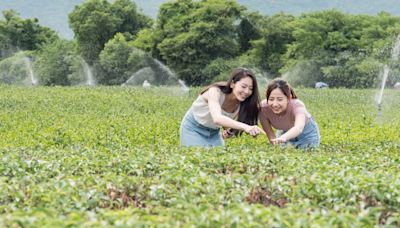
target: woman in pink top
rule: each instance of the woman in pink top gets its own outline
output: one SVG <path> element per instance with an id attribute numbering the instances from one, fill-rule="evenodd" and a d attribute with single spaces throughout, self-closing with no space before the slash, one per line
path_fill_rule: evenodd
<path id="1" fill-rule="evenodd" d="M 271 81 L 268 85 L 266 93 L 266 100 L 261 101 L 261 111 L 259 117 L 263 128 L 266 133 L 270 143 L 274 145 L 280 144 L 284 145 L 291 144 L 296 148 L 303 148 L 318 147 L 320 143 L 320 135 L 318 126 L 307 110 L 303 102 L 298 99 L 294 91 L 287 81 L 279 78 L 278 78 Z M 279 130 L 276 135 L 272 128 Z"/>

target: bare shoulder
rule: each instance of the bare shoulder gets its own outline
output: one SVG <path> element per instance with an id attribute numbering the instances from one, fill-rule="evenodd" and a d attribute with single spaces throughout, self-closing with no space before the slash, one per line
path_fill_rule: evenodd
<path id="1" fill-rule="evenodd" d="M 221 93 L 221 89 L 219 87 L 215 86 L 211 87 L 205 92 L 217 93 L 220 94 Z"/>
<path id="2" fill-rule="evenodd" d="M 211 99 L 212 100 L 218 101 L 221 95 L 221 89 L 217 87 L 210 87 L 209 89 L 202 94 L 203 98 L 207 101 Z"/>
<path id="3" fill-rule="evenodd" d="M 301 115 L 305 114 L 304 115 L 308 116 L 310 115 L 307 110 L 305 105 L 301 100 L 295 99 L 291 102 L 292 104 L 292 110 L 293 112 L 296 116 L 301 114 Z"/>
<path id="4" fill-rule="evenodd" d="M 297 99 L 292 99 L 291 102 L 294 108 L 299 108 L 297 107 L 304 108 L 305 108 L 305 105 L 301 100 Z"/>

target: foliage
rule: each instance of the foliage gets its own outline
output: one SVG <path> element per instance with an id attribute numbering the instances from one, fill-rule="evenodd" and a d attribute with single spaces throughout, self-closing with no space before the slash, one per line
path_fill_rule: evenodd
<path id="1" fill-rule="evenodd" d="M 144 52 L 136 49 L 133 45 L 128 42 L 122 34 L 117 33 L 115 37 L 106 43 L 105 47 L 101 53 L 99 57 L 101 66 L 105 71 L 104 78 L 100 77 L 97 78 L 101 84 L 119 85 L 126 81 L 134 71 L 136 71 L 142 67 L 143 67 L 145 59 L 144 56 Z"/>
<path id="2" fill-rule="evenodd" d="M 35 72 L 39 77 L 40 84 L 50 86 L 59 85 L 66 86 L 71 85 L 78 84 L 83 81 L 83 77 L 77 77 L 73 74 L 76 74 L 76 66 L 80 66 L 79 58 L 80 58 L 76 52 L 76 48 L 74 42 L 60 39 L 56 41 L 43 47 L 39 52 L 36 57 L 34 66 Z"/>
<path id="3" fill-rule="evenodd" d="M 135 40 L 134 41 L 134 46 L 138 48 L 147 52 L 152 52 L 155 41 L 153 30 L 145 28 L 139 31 Z"/>
<path id="4" fill-rule="evenodd" d="M 136 5 L 132 2 L 128 0 L 117 0 L 111 3 L 105 0 L 89 0 L 75 8 L 74 11 L 69 14 L 69 21 L 72 29 L 73 29 L 78 46 L 80 52 L 88 63 L 92 66 L 99 58 L 99 53 L 103 50 L 104 46 L 117 32 L 130 34 L 134 36 L 142 29 L 150 26 L 152 22 L 151 19 L 137 12 Z"/>
<path id="5" fill-rule="evenodd" d="M 252 61 L 250 57 L 246 54 L 232 59 L 228 59 L 218 58 L 208 64 L 201 72 L 206 83 L 210 84 L 211 82 L 222 81 L 226 81 L 229 77 L 233 69 L 239 67 L 243 67 L 251 69 L 258 79 L 259 80 L 265 80 L 266 78 L 263 71 L 256 67 L 256 66 Z"/>
<path id="6" fill-rule="evenodd" d="M 314 74 L 320 75 L 319 80 L 330 82 L 330 85 L 336 87 L 347 87 L 366 88 L 371 87 L 376 84 L 377 77 L 382 65 L 378 62 L 386 62 L 390 57 L 391 46 L 383 46 L 393 43 L 388 40 L 395 40 L 391 34 L 399 33 L 400 19 L 383 13 L 376 17 L 361 15 L 348 15 L 335 10 L 330 10 L 308 14 L 304 14 L 292 22 L 294 41 L 289 44 L 287 51 L 284 56 L 285 65 L 281 72 L 288 71 L 295 66 L 305 61 L 312 62 L 321 71 Z M 371 63 L 373 65 L 366 64 L 366 62 Z M 386 42 L 381 40 L 386 38 Z M 307 75 L 303 75 L 305 80 Z"/>
<path id="7" fill-rule="evenodd" d="M 190 0 L 178 0 L 178 1 L 163 4 L 160 8 L 159 14 L 154 32 L 155 49 L 152 49 L 153 55 L 161 59 L 176 72 L 179 78 L 192 85 L 199 85 L 204 84 L 204 80 L 201 74 L 201 70 L 213 60 L 219 58 L 231 58 L 238 55 L 240 48 L 238 40 L 236 21 L 240 19 L 240 15 L 244 8 L 240 6 L 234 1 L 229 0 L 219 1 L 210 0 L 208 1 L 194 2 Z"/>
<path id="8" fill-rule="evenodd" d="M 211 62 L 203 69 L 202 68 L 201 74 L 203 75 L 203 79 L 205 83 L 205 84 L 209 84 L 214 81 L 225 81 L 228 79 L 229 75 L 232 70 L 233 69 L 240 65 L 238 60 L 234 59 L 232 59 L 226 60 L 221 58 L 217 58 Z"/>
<path id="9" fill-rule="evenodd" d="M 0 170 L 2 174 L 0 178 L 0 224 L 5 227 L 22 226 L 36 227 L 85 226 L 236 226 L 345 227 L 400 226 L 400 175 L 398 171 L 400 142 L 398 131 L 400 124 L 398 112 L 400 94 L 398 90 L 386 90 L 382 105 L 382 115 L 378 121 L 373 100 L 374 90 L 362 90 L 328 89 L 323 90 L 301 89 L 295 90 L 319 124 L 322 137 L 321 148 L 309 151 L 298 150 L 269 145 L 265 137 L 254 138 L 246 135 L 226 141 L 226 147 L 208 149 L 179 147 L 179 124 L 186 111 L 197 95 L 198 88 L 191 88 L 189 93 L 178 93 L 181 88 L 97 87 L 42 87 L 32 88 L 8 86 L 0 86 Z"/>
<path id="10" fill-rule="evenodd" d="M 326 82 L 331 87 L 362 88 L 371 88 L 379 84 L 384 65 L 390 68 L 387 85 L 391 87 L 399 80 L 399 59 L 392 52 L 400 34 L 400 18 L 381 11 L 377 16 L 365 15 L 353 15 L 333 9 L 302 14 L 298 16 L 281 13 L 269 16 L 247 11 L 246 7 L 233 0 L 207 0 L 201 1 L 185 0 L 169 1 L 161 5 L 155 25 L 151 26 L 152 20 L 140 12 L 131 0 L 108 1 L 104 0 L 89 0 L 77 6 L 69 16 L 70 23 L 75 33 L 76 48 L 84 60 L 88 62 L 100 84 L 109 85 L 116 85 L 126 81 L 141 69 L 149 67 L 154 71 L 154 82 L 160 85 L 170 83 L 172 74 L 191 85 L 204 85 L 224 77 L 229 69 L 240 66 L 247 66 L 258 71 L 262 78 L 286 77 L 295 85 L 311 87 L 318 81 Z M 14 11 L 4 11 L 5 20 L 0 20 L 0 58 L 11 57 L 19 48 L 35 51 L 32 56 L 42 53 L 39 71 L 45 74 L 40 76 L 45 85 L 61 85 L 78 84 L 82 81 L 81 66 L 75 57 L 63 58 L 67 54 L 51 52 L 52 60 L 43 56 L 58 39 L 50 29 L 39 26 L 37 19 L 20 19 Z M 3 74 L 3 79 L 11 76 Z M 59 46 L 62 51 L 67 49 Z M 163 66 L 168 66 L 172 71 Z"/>
<path id="11" fill-rule="evenodd" d="M 352 14 L 362 14 L 377 15 L 379 12 L 384 11 L 396 16 L 400 16 L 400 9 L 392 6 L 398 4 L 397 0 L 383 0 L 379 1 L 371 0 L 364 0 L 361 2 L 358 0 L 349 0 L 344 4 L 340 1 L 312 0 L 302 0 L 302 4 L 298 4 L 298 0 L 238 0 L 237 2 L 245 6 L 252 11 L 257 11 L 263 15 L 273 15 L 282 11 L 289 14 L 298 15 L 305 12 L 311 12 L 335 8 L 344 12 L 348 12 Z M 60 32 L 60 36 L 67 39 L 73 39 L 73 34 L 65 18 L 73 9 L 77 5 L 82 4 L 84 0 L 55 1 L 51 0 L 36 0 L 33 4 L 28 4 L 24 1 L 20 1 L 4 0 L 0 7 L 0 11 L 7 9 L 14 9 L 20 13 L 24 18 L 36 17 L 44 24 Z M 135 2 L 140 9 L 142 9 L 143 13 L 153 18 L 157 18 L 157 13 L 161 4 L 166 2 L 166 0 L 136 0 Z"/>
<path id="12" fill-rule="evenodd" d="M 44 44 L 53 41 L 58 38 L 54 31 L 46 27 L 41 26 L 36 18 L 34 19 L 24 19 L 20 18 L 16 12 L 12 10 L 3 11 L 4 20 L 0 20 L 0 59 L 8 57 L 12 55 L 19 50 L 37 50 Z"/>
<path id="13" fill-rule="evenodd" d="M 104 69 L 103 77 L 97 77 L 97 78 L 101 84 L 116 85 L 120 85 L 135 77 L 135 85 L 142 84 L 145 79 L 152 84 L 157 85 L 167 85 L 173 82 L 176 86 L 176 80 L 172 71 L 167 68 L 158 60 L 151 58 L 150 54 L 143 51 L 135 47 L 135 41 L 128 41 L 122 34 L 118 33 L 114 38 L 107 43 L 104 49 L 100 54 L 100 60 L 101 68 Z M 147 68 L 149 74 L 149 75 L 145 73 Z"/>
<path id="14" fill-rule="evenodd" d="M 292 34 L 295 29 L 289 27 L 290 22 L 291 22 L 295 19 L 292 15 L 287 15 L 280 13 L 270 17 L 266 17 L 258 23 L 261 31 L 261 39 L 254 39 L 252 43 L 254 48 L 250 51 L 252 60 L 255 64 L 263 70 L 270 73 L 273 78 L 279 76 L 279 70 L 284 66 L 283 56 L 287 50 L 287 46 L 292 43 L 294 39 Z"/>
<path id="15" fill-rule="evenodd" d="M 333 60 L 337 62 L 333 66 L 322 67 L 322 71 L 324 75 L 322 80 L 330 85 L 334 85 L 337 87 L 343 87 L 350 88 L 354 87 L 363 88 L 370 88 L 377 84 L 377 75 L 379 75 L 379 70 L 383 68 L 382 64 L 377 61 L 373 59 L 367 59 L 364 55 L 360 54 L 355 55 L 347 52 L 337 54 L 339 55 Z"/>
<path id="16" fill-rule="evenodd" d="M 260 14 L 252 12 L 253 13 L 244 13 L 238 27 L 238 37 L 239 42 L 240 50 L 243 53 L 251 49 L 252 48 L 251 41 L 259 39 L 261 36 L 261 32 L 262 28 L 259 24 L 263 17 Z"/>

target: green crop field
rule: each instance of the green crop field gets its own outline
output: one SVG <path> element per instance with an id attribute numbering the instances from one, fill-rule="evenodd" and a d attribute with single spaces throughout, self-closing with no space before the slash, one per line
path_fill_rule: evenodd
<path id="1" fill-rule="evenodd" d="M 382 116 L 377 116 L 378 111 L 374 99 L 376 90 L 317 89 L 300 89 L 296 91 L 320 126 L 322 139 L 320 149 L 306 151 L 269 145 L 264 135 L 254 138 L 246 135 L 226 141 L 226 147 L 208 149 L 179 147 L 179 127 L 181 119 L 197 95 L 198 88 L 186 93 L 177 88 L 95 87 L 26 87 L 0 86 L 0 227 L 104 227 L 108 226 L 215 227 L 347 227 L 400 226 L 400 90 L 386 90 L 383 97 Z"/>

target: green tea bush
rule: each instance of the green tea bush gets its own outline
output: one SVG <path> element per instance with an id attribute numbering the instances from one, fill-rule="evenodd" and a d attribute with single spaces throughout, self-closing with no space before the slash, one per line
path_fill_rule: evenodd
<path id="1" fill-rule="evenodd" d="M 400 176 L 399 172 L 400 150 L 400 118 L 398 114 L 400 93 L 396 90 L 385 91 L 381 116 L 377 116 L 373 90 L 356 90 L 334 89 L 321 90 L 301 89 L 297 93 L 305 103 L 319 125 L 322 137 L 321 148 L 307 151 L 269 145 L 265 136 L 252 137 L 247 135 L 227 140 L 225 147 L 208 149 L 179 147 L 179 124 L 185 113 L 197 95 L 198 89 L 191 89 L 189 93 L 180 92 L 180 88 L 94 87 L 44 88 L 0 86 L 0 179 L 0 227 L 80 226 L 84 227 L 123 226 L 152 226 L 175 227 L 201 226 L 214 227 L 226 226 L 245 227 L 251 226 L 284 227 L 367 227 L 384 225 L 396 227 L 400 225 Z"/>

